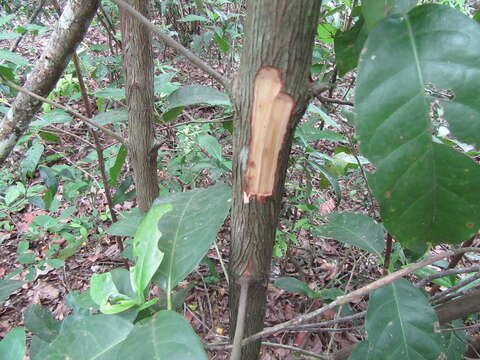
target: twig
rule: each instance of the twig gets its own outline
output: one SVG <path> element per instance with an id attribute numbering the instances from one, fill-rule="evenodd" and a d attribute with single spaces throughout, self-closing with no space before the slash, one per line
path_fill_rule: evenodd
<path id="1" fill-rule="evenodd" d="M 330 326 L 341 323 L 350 322 L 356 320 L 362 319 L 366 316 L 366 311 L 364 311 L 353 315 L 335 319 L 323 322 L 310 324 L 303 324 L 295 326 L 288 327 L 284 330 L 295 331 L 311 331 L 322 330 L 327 327 Z"/>
<path id="2" fill-rule="evenodd" d="M 476 272 L 480 271 L 480 265 L 474 265 L 472 266 L 463 268 L 455 269 L 450 269 L 439 272 L 435 274 L 433 274 L 424 278 L 420 281 L 414 284 L 415 287 L 422 287 L 429 283 L 433 280 L 451 275 L 455 275 L 472 272 Z"/>
<path id="3" fill-rule="evenodd" d="M 389 270 L 391 256 L 393 243 L 393 238 L 391 234 L 389 233 L 387 233 L 387 239 L 385 249 L 385 255 L 383 269 L 383 275 L 384 275 L 388 274 L 388 270 Z"/>
<path id="4" fill-rule="evenodd" d="M 192 52 L 163 32 L 146 18 L 123 0 L 111 0 L 126 11 L 132 16 L 146 26 L 149 30 L 153 32 L 167 45 L 175 49 L 186 58 L 194 65 L 196 66 L 212 77 L 229 92 L 230 87 L 227 79 L 225 78 Z"/>
<path id="5" fill-rule="evenodd" d="M 220 265 L 224 274 L 227 284 L 228 286 L 229 284 L 229 279 L 228 272 L 227 270 L 218 246 L 216 239 L 214 241 L 214 247 L 216 251 Z"/>
<path id="6" fill-rule="evenodd" d="M 299 348 L 294 346 L 277 343 L 269 342 L 262 342 L 262 345 L 273 347 L 281 348 L 289 350 L 303 354 L 317 359 L 328 360 L 326 359 L 331 359 L 331 357 L 318 354 Z"/>
<path id="7" fill-rule="evenodd" d="M 441 329 L 436 329 L 436 331 L 441 332 L 449 332 L 456 331 L 469 330 L 473 330 L 479 328 L 480 328 L 480 323 L 478 324 L 476 324 L 468 326 L 460 327 L 456 327 Z"/>
<path id="8" fill-rule="evenodd" d="M 92 126 L 102 131 L 113 138 L 117 140 L 128 148 L 127 142 L 124 138 L 113 131 L 93 121 L 69 107 L 60 104 L 43 97 L 34 93 L 27 89 L 16 84 L 9 80 L 4 78 L 0 73 L 0 77 L 5 84 L 40 101 L 49 104 L 66 112 L 74 116 Z"/>
<path id="9" fill-rule="evenodd" d="M 33 23 L 42 10 L 45 2 L 47 0 L 40 0 L 40 1 L 31 16 L 28 20 L 28 23 Z M 16 52 L 18 46 L 21 41 L 24 37 L 26 33 L 27 32 L 25 32 L 21 34 L 21 35 L 10 48 L 9 50 L 12 52 Z"/>
<path id="10" fill-rule="evenodd" d="M 240 277 L 240 296 L 237 314 L 237 319 L 232 351 L 231 353 L 230 360 L 241 360 L 242 341 L 244 332 L 246 313 L 246 308 L 248 296 L 249 279 L 248 272 L 246 272 L 247 276 Z"/>
<path id="11" fill-rule="evenodd" d="M 301 315 L 290 320 L 265 329 L 243 340 L 242 344 L 245 345 L 254 341 L 274 334 L 279 331 L 285 330 L 285 328 L 298 325 L 316 317 L 340 305 L 345 304 L 357 298 L 362 297 L 379 288 L 386 285 L 423 267 L 431 264 L 443 258 L 456 255 L 461 253 L 472 252 L 480 252 L 479 248 L 471 247 L 446 251 L 435 255 L 390 274 L 369 284 L 346 295 L 340 297 L 326 306 L 309 313 Z"/>
<path id="12" fill-rule="evenodd" d="M 340 104 L 341 105 L 354 106 L 354 103 L 350 101 L 340 100 L 342 99 L 336 99 L 328 97 L 321 96 L 317 96 L 317 97 L 321 102 L 326 103 Z"/>
<path id="13" fill-rule="evenodd" d="M 478 273 L 462 281 L 456 285 L 430 298 L 430 302 L 435 305 L 436 304 L 440 303 L 444 298 L 446 301 L 447 295 L 451 294 L 451 295 L 447 298 L 450 299 L 458 295 L 456 294 L 452 294 L 451 293 L 456 291 L 469 284 L 476 280 L 480 279 L 480 273 Z"/>

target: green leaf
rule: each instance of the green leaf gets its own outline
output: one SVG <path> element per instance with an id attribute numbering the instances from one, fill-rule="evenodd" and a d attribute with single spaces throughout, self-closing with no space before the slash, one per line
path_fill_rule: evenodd
<path id="1" fill-rule="evenodd" d="M 72 118 L 69 114 L 64 111 L 60 109 L 55 109 L 41 115 L 39 119 L 31 122 L 31 126 L 39 127 L 43 127 L 55 124 L 63 123 L 67 123 L 71 121 L 73 119 Z"/>
<path id="2" fill-rule="evenodd" d="M 373 345 L 369 342 L 365 340 L 357 344 L 349 355 L 348 360 L 378 360 L 382 359 L 381 357 L 375 349 Z"/>
<path id="3" fill-rule="evenodd" d="M 0 49 L 0 60 L 2 60 L 7 61 L 19 66 L 24 66 L 28 65 L 28 60 L 22 56 L 12 52 L 8 50 L 4 50 Z"/>
<path id="4" fill-rule="evenodd" d="M 188 192 L 172 194 L 166 197 L 157 199 L 153 204 L 172 204 L 172 210 L 160 219 L 158 226 L 161 230 L 162 234 L 159 244 L 160 250 L 165 254 L 162 262 L 155 277 L 155 281 L 160 287 L 169 292 L 193 270 L 200 262 L 210 247 L 215 238 L 229 211 L 231 200 L 231 190 L 226 184 L 218 184 L 206 189 L 196 189 Z"/>
<path id="5" fill-rule="evenodd" d="M 370 217 L 366 215 L 354 213 L 336 213 L 328 216 L 329 223 L 320 227 L 319 231 L 322 236 L 328 237 L 349 245 L 355 246 L 374 254 L 381 258 L 385 245 L 383 225 L 377 223 Z"/>
<path id="6" fill-rule="evenodd" d="M 125 89 L 123 88 L 109 88 L 111 87 L 95 91 L 94 93 L 96 97 L 103 98 L 118 100 L 121 100 L 125 98 Z"/>
<path id="7" fill-rule="evenodd" d="M 15 75 L 13 71 L 8 67 L 6 66 L 0 65 L 0 77 L 4 78 L 13 82 L 15 79 Z"/>
<path id="8" fill-rule="evenodd" d="M 143 218 L 138 209 L 134 209 L 126 214 L 124 213 L 124 217 L 119 220 L 111 225 L 107 231 L 108 234 L 115 236 L 124 236 L 133 237 L 137 228 L 140 224 Z"/>
<path id="9" fill-rule="evenodd" d="M 191 22 L 195 21 L 202 22 L 209 22 L 211 21 L 207 18 L 203 16 L 192 14 L 190 14 L 183 17 L 176 21 L 183 22 Z"/>
<path id="10" fill-rule="evenodd" d="M 452 8 L 431 4 L 416 7 L 403 17 L 393 16 L 380 23 L 374 28 L 367 41 L 360 65 L 356 92 L 357 110 L 357 127 L 362 153 L 370 159 L 377 170 L 369 179 L 372 190 L 380 205 L 381 213 L 386 229 L 403 245 L 418 253 L 425 251 L 427 244 L 459 243 L 475 235 L 480 227 L 480 192 L 471 190 L 477 188 L 480 175 L 480 167 L 468 157 L 444 145 L 434 143 L 432 139 L 432 124 L 430 120 L 430 98 L 424 90 L 431 85 L 439 89 L 449 89 L 456 95 L 448 101 L 440 100 L 454 136 L 461 141 L 480 146 L 480 103 L 475 95 L 480 81 L 480 66 L 477 61 L 480 56 L 480 29 L 478 24 Z"/>
<path id="11" fill-rule="evenodd" d="M 230 100 L 226 94 L 212 87 L 196 85 L 188 85 L 182 87 L 171 94 L 167 99 L 169 103 L 167 107 L 166 111 L 179 107 L 203 104 L 225 106 L 231 106 Z"/>
<path id="12" fill-rule="evenodd" d="M 360 53 L 367 38 L 368 34 L 363 17 L 361 17 L 352 28 L 344 32 L 338 31 L 335 36 L 334 44 L 336 63 L 340 77 L 342 77 L 348 72 L 356 68 L 360 54 Z"/>
<path id="13" fill-rule="evenodd" d="M 107 112 L 102 112 L 93 117 L 92 120 L 101 125 L 113 124 L 120 123 L 126 123 L 128 120 L 128 112 L 127 110 L 119 109 L 114 109 L 116 110 L 105 111 Z"/>
<path id="14" fill-rule="evenodd" d="M 373 28 L 377 23 L 386 17 L 390 15 L 397 14 L 403 14 L 407 12 L 417 4 L 417 0 L 362 0 L 362 12 L 369 30 Z"/>
<path id="15" fill-rule="evenodd" d="M 219 143 L 216 138 L 210 135 L 206 134 L 202 134 L 198 136 L 198 141 L 200 146 L 210 155 L 215 159 L 220 161 L 223 159 L 221 151 L 222 151 L 221 145 Z"/>
<path id="16" fill-rule="evenodd" d="M 52 202 L 57 191 L 58 187 L 58 181 L 55 175 L 50 168 L 43 166 L 39 167 L 39 172 L 42 179 L 43 179 L 48 190 L 44 197 L 43 201 L 44 199 L 45 209 L 49 209 Z"/>
<path id="17" fill-rule="evenodd" d="M 155 76 L 154 81 L 154 92 L 155 96 L 162 97 L 170 95 L 171 93 L 177 89 L 178 89 L 179 85 L 176 83 L 171 83 L 172 78 L 177 74 L 174 72 L 167 72 L 169 73 L 165 73 Z"/>
<path id="18" fill-rule="evenodd" d="M 112 273 L 108 272 L 109 273 L 97 274 L 93 274 L 90 283 L 90 296 L 95 303 L 100 306 L 100 311 L 105 314 L 115 314 L 126 310 L 143 302 L 143 293 L 142 296 L 141 301 L 137 301 L 129 296 L 122 293 L 117 287 L 112 277 Z"/>
<path id="19" fill-rule="evenodd" d="M 8 332 L 0 343 L 0 360 L 23 360 L 25 355 L 26 347 L 26 338 L 25 331 L 23 327 L 17 327 Z"/>
<path id="20" fill-rule="evenodd" d="M 416 288 L 404 279 L 400 279 L 375 291 L 370 297 L 366 319 L 366 328 L 369 341 L 379 353 L 378 359 L 401 360 L 436 360 L 443 349 L 440 342 L 440 335 L 434 332 L 434 323 L 438 320 L 434 309 L 430 306 L 426 297 L 421 290 Z"/>
<path id="21" fill-rule="evenodd" d="M 22 175 L 32 175 L 36 168 L 44 151 L 44 146 L 39 142 L 35 142 L 27 151 L 25 154 L 25 158 L 21 161 L 20 166 L 21 171 Z"/>
<path id="22" fill-rule="evenodd" d="M 2 305 L 5 300 L 9 298 L 10 295 L 24 285 L 24 282 L 15 280 L 1 280 L 0 278 L 0 305 Z"/>
<path id="23" fill-rule="evenodd" d="M 304 295 L 313 298 L 317 297 L 316 292 L 310 289 L 304 282 L 292 277 L 283 277 L 276 280 L 273 285 L 283 290 Z"/>
<path id="24" fill-rule="evenodd" d="M 1 32 L 0 33 L 0 40 L 10 40 L 15 39 L 21 36 L 21 34 L 14 32 L 7 31 L 3 31 Z"/>
<path id="25" fill-rule="evenodd" d="M 327 44 L 332 43 L 333 43 L 335 34 L 337 30 L 334 26 L 328 23 L 322 23 L 324 24 L 319 24 L 317 27 L 317 35 L 320 41 Z"/>
<path id="26" fill-rule="evenodd" d="M 442 332 L 441 335 L 443 340 L 445 351 L 444 351 L 446 358 L 445 360 L 457 360 L 464 359 L 463 355 L 467 350 L 467 344 L 468 342 L 465 330 L 457 330 L 453 331 Z M 443 326 L 442 329 L 448 329 L 452 327 L 457 328 L 464 327 L 463 321 L 459 320 L 453 321 L 451 326 Z"/>
<path id="27" fill-rule="evenodd" d="M 121 170 L 125 162 L 127 154 L 127 150 L 125 146 L 126 145 L 121 145 L 121 146 L 116 156 L 114 165 L 109 169 L 109 181 L 110 185 L 115 186 L 116 186 L 118 182 L 118 178 L 121 172 Z"/>
<path id="28" fill-rule="evenodd" d="M 143 293 L 149 284 L 160 265 L 164 256 L 163 252 L 159 250 L 158 245 L 163 233 L 159 230 L 159 221 L 169 212 L 173 210 L 171 204 L 159 204 L 151 207 L 137 229 L 133 241 L 133 253 L 136 258 L 136 264 L 131 270 L 131 279 L 132 285 L 138 297 L 143 298 Z"/>
<path id="29" fill-rule="evenodd" d="M 25 194 L 25 189 L 22 183 L 18 183 L 15 185 L 9 186 L 6 191 L 4 197 L 5 205 L 9 206 L 9 205 L 13 204 L 16 200 Z"/>
<path id="30" fill-rule="evenodd" d="M 84 318 L 75 322 L 75 326 L 70 327 L 65 330 L 48 346 L 43 349 L 33 360 L 59 360 L 63 359 L 82 360 L 107 360 L 117 358 L 110 352 L 115 350 L 114 347 L 122 342 L 128 335 L 133 327 L 132 323 L 117 316 L 105 315 L 97 315 Z"/>
<path id="31" fill-rule="evenodd" d="M 148 320 L 142 323 L 137 323 L 126 340 L 122 343 L 118 352 L 118 360 L 144 359 L 155 360 L 168 360 L 172 359 L 191 360 L 206 360 L 208 359 L 202 344 L 197 336 L 187 321 L 180 315 L 172 311 L 163 310 L 159 312 Z"/>
<path id="32" fill-rule="evenodd" d="M 213 37 L 214 41 L 217 45 L 221 52 L 226 53 L 230 50 L 230 45 L 228 41 L 228 38 L 224 35 L 220 35 L 219 33 L 215 32 Z"/>
<path id="33" fill-rule="evenodd" d="M 41 339 L 49 343 L 53 341 L 58 335 L 60 330 L 61 323 L 59 321 L 55 320 L 51 312 L 46 308 L 40 305 L 34 304 L 28 307 L 25 313 L 24 318 L 24 322 L 27 329 L 31 332 L 36 335 Z"/>
<path id="34" fill-rule="evenodd" d="M 19 15 L 15 14 L 8 14 L 10 15 L 1 16 L 0 19 L 0 27 L 3 26 L 9 22 L 13 19 Z"/>

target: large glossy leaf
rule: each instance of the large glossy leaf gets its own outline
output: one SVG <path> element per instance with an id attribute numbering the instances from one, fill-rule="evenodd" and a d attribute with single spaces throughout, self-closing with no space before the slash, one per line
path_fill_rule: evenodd
<path id="1" fill-rule="evenodd" d="M 349 355 L 348 360 L 380 360 L 381 358 L 378 354 L 373 345 L 369 342 L 365 340 L 357 344 Z"/>
<path id="2" fill-rule="evenodd" d="M 4 304 L 3 303 L 11 294 L 22 286 L 23 286 L 24 282 L 15 280 L 0 280 L 0 305 Z"/>
<path id="3" fill-rule="evenodd" d="M 143 292 L 156 272 L 164 256 L 163 252 L 159 250 L 159 241 L 163 234 L 159 229 L 159 220 L 167 213 L 172 210 L 171 204 L 159 204 L 151 207 L 140 224 L 135 234 L 133 242 L 133 253 L 136 259 L 136 265 L 130 270 L 131 274 L 131 280 L 133 288 L 136 292 L 139 298 L 143 298 Z"/>
<path id="4" fill-rule="evenodd" d="M 68 328 L 61 333 L 50 345 L 45 347 L 31 360 L 62 360 L 66 359 L 75 360 L 110 360 L 115 358 L 110 351 L 115 351 L 114 347 L 123 341 L 131 331 L 133 326 L 130 322 L 117 316 L 107 315 L 98 315 L 85 318 L 76 322 L 74 326 Z"/>
<path id="5" fill-rule="evenodd" d="M 381 258 L 385 246 L 384 231 L 382 224 L 377 224 L 372 218 L 366 215 L 354 213 L 336 213 L 329 216 L 329 223 L 320 227 L 319 229 L 321 236 L 329 237 L 346 244 L 358 247 L 376 255 Z"/>
<path id="6" fill-rule="evenodd" d="M 426 296 L 405 279 L 400 279 L 375 291 L 370 298 L 368 308 L 366 320 L 366 328 L 369 341 L 379 355 L 376 359 L 395 360 L 436 360 L 443 349 L 439 334 L 434 332 L 434 323 L 438 321 L 435 311 L 428 303 Z"/>
<path id="7" fill-rule="evenodd" d="M 169 360 L 173 359 L 184 360 L 207 360 L 207 356 L 199 339 L 187 321 L 180 315 L 175 312 L 165 310 L 159 312 L 147 321 L 141 324 L 137 324 L 127 338 L 121 345 L 118 354 L 118 360 L 144 359 L 155 360 Z"/>
<path id="8" fill-rule="evenodd" d="M 171 94 L 167 99 L 169 103 L 168 103 L 166 111 L 179 107 L 202 104 L 215 105 L 230 106 L 231 104 L 227 95 L 212 87 L 196 85 L 187 85 L 180 88 Z"/>
<path id="9" fill-rule="evenodd" d="M 156 281 L 161 287 L 169 292 L 178 282 L 182 280 L 199 264 L 214 240 L 230 209 L 231 197 L 231 190 L 226 184 L 219 184 L 206 189 L 198 189 L 188 192 L 171 194 L 167 197 L 157 199 L 154 204 L 172 204 L 172 210 L 160 219 L 158 226 L 162 234 L 159 244 L 159 248 L 164 254 L 164 258 L 155 277 Z"/>
<path id="10" fill-rule="evenodd" d="M 0 343 L 0 360 L 23 360 L 25 355 L 26 341 L 25 331 L 24 328 L 19 327 L 12 329 L 9 333 L 8 332 Z"/>
<path id="11" fill-rule="evenodd" d="M 344 32 L 338 31 L 335 35 L 334 43 L 336 63 L 340 77 L 344 76 L 348 71 L 352 70 L 357 66 L 359 57 L 365 41 L 367 38 L 368 32 L 363 17 L 361 17 L 352 28 Z"/>
<path id="12" fill-rule="evenodd" d="M 377 172 L 369 177 L 372 189 L 379 202 L 385 226 L 394 237 L 408 247 L 417 252 L 425 251 L 428 243 L 458 243 L 474 235 L 480 227 L 480 192 L 476 191 L 480 177 L 480 168 L 473 160 L 447 146 L 434 143 L 432 139 L 432 124 L 429 117 L 432 98 L 426 94 L 425 88 L 448 89 L 454 93 L 454 97 L 444 98 L 441 103 L 453 134 L 461 141 L 478 146 L 480 142 L 480 103 L 477 95 L 480 76 L 480 26 L 452 8 L 431 4 L 418 7 L 403 16 L 393 16 L 376 25 L 368 39 L 361 59 L 356 93 L 357 105 L 357 128 L 361 143 L 361 150 L 377 168 Z"/>

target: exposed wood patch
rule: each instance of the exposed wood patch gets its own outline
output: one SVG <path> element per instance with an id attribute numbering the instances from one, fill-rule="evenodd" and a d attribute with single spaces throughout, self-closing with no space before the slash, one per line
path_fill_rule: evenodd
<path id="1" fill-rule="evenodd" d="M 272 67 L 264 67 L 259 70 L 255 78 L 253 96 L 253 109 L 251 117 L 251 134 L 247 167 L 244 200 L 247 204 L 253 197 L 258 201 L 263 201 L 272 194 L 275 184 L 279 153 L 284 142 L 288 125 L 295 103 L 292 97 L 282 91 L 284 86 L 280 70 Z"/>

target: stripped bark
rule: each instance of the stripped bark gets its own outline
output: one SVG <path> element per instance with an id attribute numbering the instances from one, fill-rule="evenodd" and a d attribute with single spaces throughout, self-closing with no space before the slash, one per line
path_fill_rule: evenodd
<path id="1" fill-rule="evenodd" d="M 269 277 L 271 258 L 288 160 L 294 128 L 303 115 L 311 94 L 309 73 L 314 35 L 321 4 L 320 0 L 266 0 L 262 1 L 250 0 L 248 6 L 248 14 L 243 51 L 239 73 L 233 91 L 236 115 L 234 137 L 234 175 L 232 221 L 232 239 L 230 257 L 230 313 L 231 329 L 235 329 L 240 291 L 240 282 L 248 273 L 248 300 L 245 319 L 245 337 L 263 329 L 266 299 L 266 290 Z M 260 340 L 243 347 L 241 359 L 258 359 Z M 258 116 L 260 102 L 268 107 L 268 120 L 262 116 Z M 276 86 L 278 91 L 261 90 L 264 81 L 269 81 Z M 262 153 L 275 164 L 268 164 L 262 161 Z M 254 136 L 257 141 L 264 141 L 265 148 L 259 149 L 263 144 L 251 143 Z M 291 102 L 294 109 L 288 114 L 282 113 L 289 110 Z M 268 131 L 261 131 L 262 126 L 269 126 Z M 258 91 L 271 92 L 259 96 Z M 257 76 L 268 78 L 259 81 Z M 269 136 L 269 131 L 276 135 Z"/>
<path id="2" fill-rule="evenodd" d="M 83 38 L 99 5 L 99 0 L 69 0 L 43 53 L 28 77 L 24 87 L 36 94 L 45 97 L 52 91 L 71 58 L 77 46 Z M 18 93 L 10 109 L 0 123 L 0 164 L 3 163 L 28 127 L 35 114 L 41 106 L 41 102 L 23 93 Z"/>

